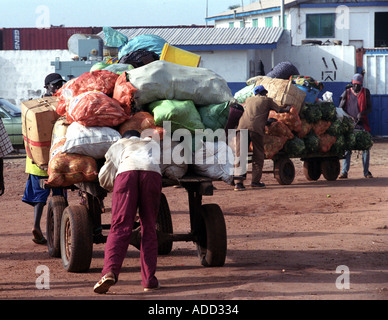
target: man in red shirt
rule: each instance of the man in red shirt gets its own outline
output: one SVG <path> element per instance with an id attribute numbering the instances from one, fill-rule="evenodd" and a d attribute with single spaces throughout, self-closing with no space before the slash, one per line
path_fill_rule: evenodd
<path id="1" fill-rule="evenodd" d="M 352 87 L 348 89 L 341 95 L 341 99 L 339 107 L 344 109 L 345 112 L 349 114 L 354 121 L 356 130 L 363 130 L 371 132 L 367 115 L 371 112 L 372 108 L 370 96 L 370 92 L 367 88 L 363 87 L 363 76 L 360 74 L 354 74 L 352 81 Z M 362 160 L 363 162 L 363 173 L 366 178 L 374 178 L 369 170 L 370 150 L 363 150 Z M 348 172 L 350 168 L 351 154 L 351 150 L 345 151 L 345 158 L 343 161 L 343 165 L 340 177 L 340 179 L 346 179 L 348 176 Z"/>

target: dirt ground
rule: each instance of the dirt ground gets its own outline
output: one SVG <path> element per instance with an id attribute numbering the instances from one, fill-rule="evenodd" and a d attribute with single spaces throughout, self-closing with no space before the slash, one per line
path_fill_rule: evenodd
<path id="1" fill-rule="evenodd" d="M 46 247 L 32 243 L 33 208 L 21 201 L 27 176 L 24 172 L 24 159 L 5 159 L 6 192 L 0 199 L 1 210 L 0 221 L 0 299 L 128 299 L 151 300 L 369 300 L 388 300 L 388 140 L 381 139 L 376 141 L 371 151 L 371 162 L 370 169 L 375 179 L 365 179 L 362 174 L 361 157 L 353 156 L 349 179 L 328 182 L 322 177 L 317 181 L 308 181 L 304 176 L 300 159 L 293 159 L 297 175 L 291 185 L 283 186 L 278 184 L 272 174 L 264 174 L 263 179 L 267 186 L 266 190 L 249 190 L 237 192 L 223 182 L 215 182 L 214 196 L 203 197 L 203 203 L 218 203 L 222 209 L 226 221 L 227 233 L 227 257 L 224 267 L 205 268 L 201 266 L 193 242 L 174 242 L 171 254 L 158 257 L 157 275 L 162 285 L 161 290 L 151 293 L 144 293 L 141 286 L 139 251 L 130 245 L 123 267 L 119 282 L 105 295 L 94 294 L 92 288 L 99 278 L 103 264 L 104 244 L 94 245 L 93 257 L 90 269 L 87 273 L 70 273 L 65 271 L 60 258 L 50 258 Z M 163 190 L 169 202 L 175 234 L 189 232 L 188 198 L 185 189 L 168 187 Z M 38 290 L 37 281 L 43 269 L 50 288 Z M 337 288 L 336 279 L 349 278 L 349 288 Z M 102 217 L 109 224 L 111 200 L 110 196 L 104 201 L 108 211 Z M 69 203 L 79 204 L 78 191 L 69 192 Z M 267 159 L 264 167 L 271 169 L 272 161 Z M 46 228 L 46 215 L 42 219 L 42 230 Z M 343 274 L 336 267 L 349 271 Z"/>

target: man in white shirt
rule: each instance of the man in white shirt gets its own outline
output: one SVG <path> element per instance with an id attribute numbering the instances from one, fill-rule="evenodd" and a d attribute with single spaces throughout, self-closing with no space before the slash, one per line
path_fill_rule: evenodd
<path id="1" fill-rule="evenodd" d="M 140 138 L 140 132 L 131 129 L 123 134 L 123 138 L 113 144 L 105 155 L 106 161 L 99 174 L 100 185 L 109 191 L 113 189 L 111 227 L 105 248 L 104 266 L 102 272 L 102 278 L 94 287 L 94 293 L 105 293 L 117 282 L 122 264 L 127 252 L 137 210 L 138 207 L 141 226 L 141 247 L 140 252 L 142 284 L 145 291 L 159 289 L 159 283 L 155 275 L 158 250 L 158 244 L 155 224 L 159 209 L 162 186 L 162 177 L 159 163 L 160 155 L 160 145 L 149 138 Z"/>

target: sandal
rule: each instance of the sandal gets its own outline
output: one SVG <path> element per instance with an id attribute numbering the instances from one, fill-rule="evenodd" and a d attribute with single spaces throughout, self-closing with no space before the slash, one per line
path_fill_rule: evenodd
<path id="1" fill-rule="evenodd" d="M 109 272 L 103 276 L 96 284 L 93 289 L 95 293 L 102 294 L 108 292 L 109 288 L 115 284 L 116 280 L 114 274 L 111 272 Z"/>
<path id="2" fill-rule="evenodd" d="M 46 244 L 47 242 L 46 238 L 43 236 L 42 232 L 36 229 L 35 228 L 32 232 L 34 237 L 32 240 L 34 243 L 42 245 Z"/>

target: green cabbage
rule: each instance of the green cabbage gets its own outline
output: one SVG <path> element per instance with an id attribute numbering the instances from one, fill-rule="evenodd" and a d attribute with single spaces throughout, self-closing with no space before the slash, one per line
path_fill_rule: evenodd
<path id="1" fill-rule="evenodd" d="M 315 153 L 319 151 L 320 145 L 320 141 L 317 135 L 312 131 L 303 139 L 304 141 L 304 142 L 307 154 L 308 153 Z"/>
<path id="2" fill-rule="evenodd" d="M 330 150 L 331 153 L 342 156 L 346 150 L 346 144 L 345 137 L 342 135 L 338 135 L 340 136 L 336 136 L 336 140 L 335 142 L 332 146 Z"/>
<path id="3" fill-rule="evenodd" d="M 305 151 L 305 144 L 303 140 L 297 137 L 292 138 L 294 139 L 287 140 L 287 141 L 284 146 L 284 150 L 289 156 L 290 157 L 297 157 L 303 155 Z"/>
<path id="4" fill-rule="evenodd" d="M 322 115 L 321 119 L 323 120 L 332 122 L 336 120 L 337 119 L 336 114 L 336 108 L 332 102 L 322 102 L 319 106 L 320 112 L 321 110 Z"/>
<path id="5" fill-rule="evenodd" d="M 302 119 L 303 118 L 306 119 L 307 122 L 311 123 L 315 123 L 322 119 L 322 113 L 320 109 L 319 105 L 316 104 L 306 103 L 301 110 L 300 114 Z"/>
<path id="6" fill-rule="evenodd" d="M 333 136 L 338 137 L 344 134 L 344 128 L 341 120 L 337 119 L 336 120 L 332 122 L 331 126 L 326 130 L 326 134 L 327 133 Z"/>
<path id="7" fill-rule="evenodd" d="M 355 137 L 355 144 L 353 148 L 353 150 L 367 150 L 371 148 L 373 144 L 372 137 L 370 133 L 366 131 L 355 131 L 354 135 Z"/>

